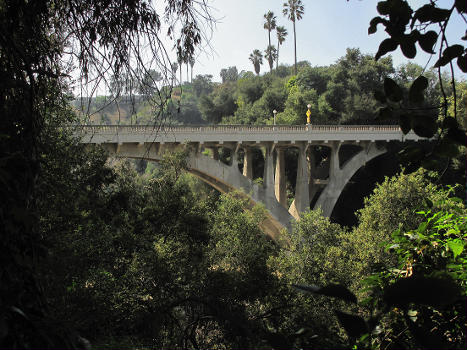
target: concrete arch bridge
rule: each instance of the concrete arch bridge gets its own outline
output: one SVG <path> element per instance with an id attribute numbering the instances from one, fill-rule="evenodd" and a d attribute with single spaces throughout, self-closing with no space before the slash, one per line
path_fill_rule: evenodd
<path id="1" fill-rule="evenodd" d="M 147 126 L 88 125 L 76 127 L 75 134 L 80 137 L 82 143 L 102 145 L 111 154 L 122 157 L 159 161 L 165 152 L 170 152 L 188 143 L 191 151 L 187 161 L 190 172 L 221 192 L 227 192 L 235 189 L 243 191 L 251 199 L 252 203 L 263 203 L 269 214 L 263 225 L 263 229 L 275 240 L 283 228 L 290 230 L 292 221 L 300 219 L 300 213 L 313 206 L 322 210 L 324 215 L 330 216 L 337 201 L 345 186 L 352 177 L 365 163 L 386 152 L 385 144 L 390 141 L 417 141 L 423 139 L 412 132 L 404 136 L 398 126 L 378 126 L 360 125 L 356 126 L 314 125 L 292 126 L 253 126 L 231 125 L 199 126 Z M 284 153 L 287 148 L 296 148 L 298 152 L 295 198 L 291 206 L 287 206 Z M 253 181 L 253 160 L 252 153 L 255 148 L 260 148 L 264 156 L 263 184 L 258 184 Z M 232 156 L 230 164 L 225 164 L 219 160 L 219 148 L 228 149 Z M 240 150 L 244 154 L 243 171 L 240 172 L 237 159 Z M 203 155 L 204 149 L 211 149 L 210 156 Z"/>

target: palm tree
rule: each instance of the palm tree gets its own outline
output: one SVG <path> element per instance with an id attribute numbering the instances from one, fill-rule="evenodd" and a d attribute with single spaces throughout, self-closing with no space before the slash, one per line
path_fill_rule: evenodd
<path id="1" fill-rule="evenodd" d="M 277 36 L 278 42 L 277 52 L 276 69 L 278 68 L 279 52 L 280 45 L 285 41 L 285 37 L 289 34 L 288 33 L 285 27 L 281 26 L 277 26 L 276 29 Z"/>
<path id="2" fill-rule="evenodd" d="M 260 51 L 261 50 L 255 49 L 252 54 L 250 54 L 249 58 L 252 63 L 253 63 L 256 74 L 259 75 L 260 71 L 260 64 L 261 66 L 263 62 L 262 59 L 263 57 Z"/>
<path id="3" fill-rule="evenodd" d="M 304 13 L 304 7 L 301 0 L 288 0 L 288 2 L 283 4 L 283 13 L 287 18 L 293 22 L 294 42 L 294 50 L 295 60 L 294 71 L 297 75 L 297 64 L 296 41 L 296 31 L 295 24 L 296 20 L 301 20 Z"/>
<path id="4" fill-rule="evenodd" d="M 182 65 L 184 62 L 184 60 L 180 54 L 177 59 L 179 72 L 180 76 L 180 86 L 182 86 Z"/>
<path id="5" fill-rule="evenodd" d="M 265 51 L 265 56 L 264 56 L 268 61 L 270 68 L 270 72 L 272 72 L 273 64 L 274 62 L 277 58 L 277 52 L 276 48 L 272 45 L 269 45 Z"/>
<path id="6" fill-rule="evenodd" d="M 191 74 L 190 81 L 192 84 L 193 76 L 193 68 L 195 63 L 195 59 L 194 57 L 190 57 L 189 62 L 189 63 L 191 67 Z"/>
<path id="7" fill-rule="evenodd" d="M 271 44 L 271 40 L 270 35 L 271 31 L 275 29 L 276 27 L 276 17 L 272 11 L 268 11 L 265 15 L 264 13 L 264 17 L 266 21 L 264 24 L 264 29 L 267 29 L 268 31 L 268 37 L 269 41 L 268 42 L 268 46 L 272 45 Z"/>
<path id="8" fill-rule="evenodd" d="M 171 65 L 172 73 L 172 85 L 174 84 L 174 80 L 176 80 L 176 73 L 178 68 L 178 64 L 177 62 L 173 62 Z"/>

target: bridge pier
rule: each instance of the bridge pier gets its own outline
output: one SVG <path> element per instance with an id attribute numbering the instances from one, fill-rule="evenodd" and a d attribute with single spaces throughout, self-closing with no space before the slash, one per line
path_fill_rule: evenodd
<path id="1" fill-rule="evenodd" d="M 266 193 L 266 197 L 270 200 L 276 200 L 274 190 L 275 186 L 274 171 L 274 160 L 273 156 L 274 146 L 272 143 L 268 142 L 265 146 L 265 159 L 263 179 L 263 185 L 265 189 Z"/>
<path id="2" fill-rule="evenodd" d="M 287 197 L 286 188 L 285 167 L 285 163 L 284 154 L 285 150 L 282 148 L 276 148 L 276 156 L 275 179 L 274 183 L 275 189 L 275 195 L 278 202 L 285 208 L 287 208 Z"/>
<path id="3" fill-rule="evenodd" d="M 219 160 L 219 151 L 217 146 L 213 146 L 215 147 L 211 147 L 212 153 L 213 151 L 213 157 L 211 157 L 215 160 Z"/>
<path id="4" fill-rule="evenodd" d="M 235 143 L 232 148 L 231 150 L 232 152 L 231 158 L 232 160 L 231 165 L 234 169 L 238 171 L 238 151 L 240 147 L 240 145 L 239 143 Z"/>
<path id="5" fill-rule="evenodd" d="M 295 195 L 295 199 L 289 211 L 292 216 L 298 220 L 300 217 L 300 213 L 301 213 L 310 207 L 310 196 L 309 198 L 310 191 L 309 186 L 310 180 L 309 169 L 307 159 L 307 152 L 308 142 L 300 142 L 296 144 L 299 151 L 297 173 Z"/>
<path id="6" fill-rule="evenodd" d="M 250 147 L 246 146 L 244 148 L 244 153 L 243 172 L 243 176 L 247 177 L 249 179 L 253 179 L 253 172 L 252 155 L 252 151 Z"/>

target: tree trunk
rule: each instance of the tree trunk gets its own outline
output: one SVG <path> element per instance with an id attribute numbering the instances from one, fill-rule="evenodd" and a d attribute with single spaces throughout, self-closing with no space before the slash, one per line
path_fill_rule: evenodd
<path id="1" fill-rule="evenodd" d="M 295 61 L 294 70 L 296 76 L 297 74 L 297 59 L 296 42 L 296 34 L 295 21 L 293 21 L 294 40 L 294 55 Z"/>
<path id="2" fill-rule="evenodd" d="M 280 44 L 279 39 L 278 42 L 278 47 L 277 51 L 276 64 L 276 71 L 278 68 L 279 52 Z"/>

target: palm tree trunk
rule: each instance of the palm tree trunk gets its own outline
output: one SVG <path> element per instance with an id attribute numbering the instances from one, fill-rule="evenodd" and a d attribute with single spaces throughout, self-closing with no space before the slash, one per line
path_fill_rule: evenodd
<path id="1" fill-rule="evenodd" d="M 295 61 L 294 70 L 296 76 L 297 74 L 297 59 L 296 42 L 296 34 L 295 21 L 293 21 L 294 40 L 294 53 Z"/>
<path id="2" fill-rule="evenodd" d="M 279 52 L 280 44 L 279 39 L 278 41 L 277 55 L 276 60 L 276 71 L 278 68 Z"/>

